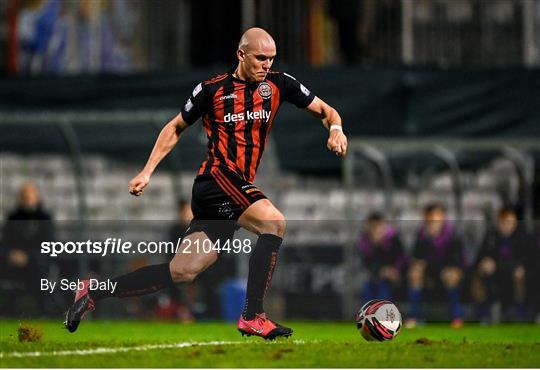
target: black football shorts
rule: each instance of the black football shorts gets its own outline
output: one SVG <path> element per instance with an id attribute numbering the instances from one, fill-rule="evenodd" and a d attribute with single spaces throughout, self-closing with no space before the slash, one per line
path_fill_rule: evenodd
<path id="1" fill-rule="evenodd" d="M 210 174 L 200 175 L 196 177 L 193 185 L 191 205 L 194 217 L 186 232 L 186 235 L 203 230 L 209 238 L 215 243 L 218 239 L 222 241 L 232 238 L 235 231 L 239 228 L 236 222 L 242 213 L 252 204 L 261 199 L 267 198 L 256 186 L 244 180 L 232 171 L 222 168 L 213 167 Z"/>

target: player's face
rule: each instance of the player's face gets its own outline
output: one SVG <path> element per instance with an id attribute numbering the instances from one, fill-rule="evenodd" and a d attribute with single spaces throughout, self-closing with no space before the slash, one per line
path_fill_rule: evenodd
<path id="1" fill-rule="evenodd" d="M 272 65 L 276 54 L 275 44 L 272 42 L 268 42 L 259 44 L 258 46 L 245 51 L 241 50 L 238 51 L 238 55 L 243 71 L 243 73 L 247 79 L 252 82 L 261 82 L 265 80 L 266 76 Z"/>

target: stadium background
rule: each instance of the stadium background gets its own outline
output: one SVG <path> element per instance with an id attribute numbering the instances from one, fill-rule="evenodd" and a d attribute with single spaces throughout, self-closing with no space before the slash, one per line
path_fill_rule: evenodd
<path id="1" fill-rule="evenodd" d="M 119 237 L 129 240 L 165 240 L 176 217 L 176 202 L 190 195 L 192 179 L 206 149 L 201 127 L 193 127 L 156 173 L 146 194 L 138 200 L 126 192 L 128 180 L 141 168 L 162 125 L 179 110 L 192 89 L 200 80 L 234 66 L 236 44 L 244 28 L 256 25 L 266 28 L 276 39 L 279 57 L 275 69 L 288 71 L 340 111 L 352 147 L 346 161 L 340 161 L 325 150 L 325 132 L 315 120 L 290 107 L 282 107 L 256 182 L 291 221 L 267 306 L 275 318 L 350 319 L 360 304 L 360 288 L 366 277 L 356 245 L 363 219 L 372 211 L 381 211 L 397 226 L 409 251 L 425 205 L 436 200 L 444 204 L 464 235 L 469 263 L 500 206 L 510 203 L 518 209 L 523 228 L 532 234 L 538 218 L 538 166 L 540 126 L 540 2 L 536 0 L 346 1 L 121 1 L 21 1 L 0 1 L 1 58 L 0 101 L 0 213 L 3 220 L 16 203 L 18 188 L 26 180 L 38 184 L 45 207 L 54 217 L 55 239 L 67 241 Z M 180 300 L 198 320 L 232 317 L 228 310 L 247 271 L 247 256 L 226 256 L 190 286 L 182 289 Z M 53 279 L 86 275 L 109 277 L 146 263 L 165 260 L 164 255 L 110 256 L 103 258 L 80 255 L 52 258 L 40 255 L 40 273 Z M 2 279 L 2 293 L 2 316 L 58 317 L 72 297 L 65 292 L 51 296 L 22 289 L 16 280 Z M 137 300 L 105 301 L 93 317 L 122 317 L 191 319 L 171 303 L 169 292 Z M 428 317 L 432 320 L 446 319 L 444 303 L 430 302 Z M 473 308 L 468 304 L 466 319 L 475 319 Z M 407 301 L 398 298 L 399 305 L 407 313 Z"/>

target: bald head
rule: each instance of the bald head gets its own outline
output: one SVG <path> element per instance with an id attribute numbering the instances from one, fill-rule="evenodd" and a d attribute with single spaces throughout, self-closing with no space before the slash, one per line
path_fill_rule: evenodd
<path id="1" fill-rule="evenodd" d="M 276 54 L 276 46 L 272 37 L 264 30 L 260 28 L 249 28 L 242 36 L 240 40 L 237 52 L 238 62 L 238 66 L 235 72 L 235 76 L 240 79 L 252 82 L 260 82 L 264 81 L 271 67 Z"/>
<path id="2" fill-rule="evenodd" d="M 272 49 L 275 51 L 276 47 L 275 43 L 271 35 L 263 29 L 255 27 L 249 29 L 245 31 L 240 40 L 238 47 L 238 49 L 242 50 L 247 53 L 251 52 L 255 50 L 264 49 Z"/>

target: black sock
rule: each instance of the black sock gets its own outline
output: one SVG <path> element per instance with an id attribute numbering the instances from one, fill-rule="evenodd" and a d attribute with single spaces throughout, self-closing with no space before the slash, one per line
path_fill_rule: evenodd
<path id="1" fill-rule="evenodd" d="M 111 279 L 111 282 L 116 283 L 114 293 L 103 290 L 98 290 L 90 291 L 90 295 L 95 301 L 102 299 L 112 297 L 126 297 L 143 295 L 155 292 L 164 288 L 172 286 L 173 283 L 169 268 L 169 263 L 146 266 L 124 275 Z"/>
<path id="2" fill-rule="evenodd" d="M 282 243 L 282 238 L 276 235 L 270 234 L 261 234 L 251 254 L 249 262 L 249 270 L 247 288 L 247 294 L 246 301 L 242 315 L 246 320 L 252 320 L 255 316 L 255 314 L 264 312 L 263 305 L 263 299 L 269 287 L 277 260 L 278 251 Z"/>

